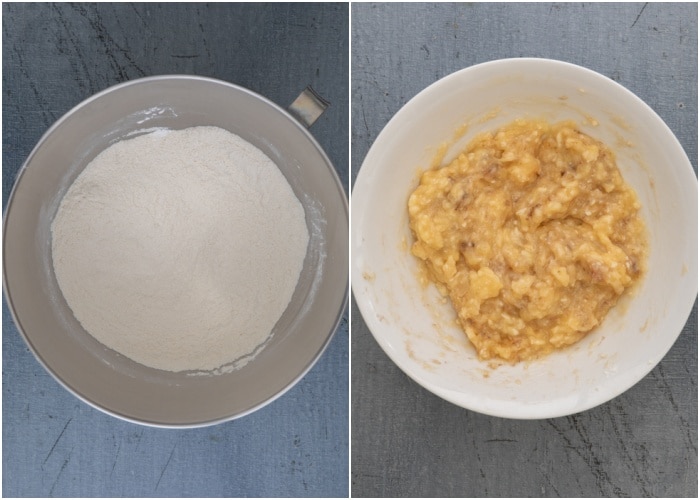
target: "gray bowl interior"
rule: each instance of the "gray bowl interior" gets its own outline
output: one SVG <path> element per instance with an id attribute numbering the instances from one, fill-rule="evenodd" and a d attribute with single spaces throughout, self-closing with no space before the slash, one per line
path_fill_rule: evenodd
<path id="1" fill-rule="evenodd" d="M 348 276 L 348 218 L 346 197 L 329 159 L 308 132 L 285 111 L 250 91 L 218 80 L 186 76 L 151 77 L 118 85 L 88 99 L 64 116 L 47 132 L 27 160 L 16 183 L 5 216 L 4 241 L 4 282 L 10 307 L 21 332 L 40 362 L 65 386 L 83 400 L 108 413 L 140 423 L 164 426 L 192 426 L 209 424 L 245 415 L 280 396 L 307 372 L 322 353 L 337 326 L 347 300 Z M 71 183 L 97 154 L 118 140 L 144 133 L 155 126 L 179 129 L 200 125 L 213 125 L 234 132 L 262 150 L 278 165 L 304 207 L 310 240 L 300 280 L 288 308 L 275 326 L 270 340 L 252 362 L 234 372 L 217 375 L 166 372 L 145 367 L 101 345 L 80 326 L 62 296 L 52 268 L 50 226 L 60 202 Z"/>

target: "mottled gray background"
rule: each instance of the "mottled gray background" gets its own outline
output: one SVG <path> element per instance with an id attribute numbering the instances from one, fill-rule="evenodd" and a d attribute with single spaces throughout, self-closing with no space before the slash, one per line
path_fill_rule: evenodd
<path id="1" fill-rule="evenodd" d="M 432 395 L 405 376 L 377 346 L 354 303 L 352 309 L 352 428 L 351 487 L 353 496 L 566 496 L 697 496 L 697 304 L 675 347 L 645 379 L 621 396 L 597 408 L 570 417 L 536 421 L 515 421 L 490 417 L 464 410 Z M 697 4 L 643 4 L 352 4 L 352 106 L 352 175 L 354 179 L 371 144 L 389 119 L 414 95 L 439 78 L 470 65 L 499 58 L 529 56 L 560 59 L 594 69 L 627 87 L 649 104 L 675 132 L 697 172 Z"/>
<path id="2" fill-rule="evenodd" d="M 195 496 L 302 496 L 348 496 L 348 327 L 347 314 L 327 350 L 316 365 L 293 389 L 260 411 L 236 421 L 196 430 L 167 430 L 142 427 L 109 417 L 79 401 L 55 382 L 34 359 L 17 332 L 3 300 L 3 495 L 8 496 Z M 181 73 L 215 77 L 245 86 L 286 108 L 308 83 L 332 104 L 311 129 L 334 163 L 342 180 L 348 178 L 348 4 L 281 5 L 261 4 L 3 4 L 3 210 L 17 171 L 45 130 L 59 117 L 91 94 L 123 81 L 154 74 Z"/>

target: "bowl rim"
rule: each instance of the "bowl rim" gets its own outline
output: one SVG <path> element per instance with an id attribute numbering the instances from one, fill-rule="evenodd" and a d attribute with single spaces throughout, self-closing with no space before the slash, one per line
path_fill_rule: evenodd
<path id="1" fill-rule="evenodd" d="M 363 189 L 368 189 L 370 184 L 367 180 L 378 165 L 374 160 L 378 146 L 397 131 L 403 117 L 415 113 L 412 108 L 418 106 L 440 87 L 455 79 L 464 78 L 464 75 L 504 65 L 511 71 L 516 67 L 525 67 L 533 64 L 566 69 L 595 79 L 624 93 L 643 109 L 667 134 L 673 148 L 682 153 L 684 166 L 677 166 L 684 176 L 694 179 L 697 199 L 697 177 L 686 152 L 679 140 L 660 116 L 645 102 L 629 89 L 596 71 L 573 63 L 550 58 L 522 57 L 490 60 L 460 69 L 444 76 L 430 84 L 407 101 L 389 120 L 374 140 L 363 161 L 352 185 L 351 200 L 351 279 L 352 293 L 365 324 L 380 347 L 396 366 L 421 387 L 449 402 L 465 409 L 496 417 L 524 420 L 555 418 L 580 413 L 612 400 L 628 390 L 650 373 L 666 355 L 680 335 L 692 311 L 697 295 L 697 286 L 693 297 L 680 297 L 683 301 L 681 309 L 686 311 L 685 317 L 672 320 L 673 326 L 678 325 L 668 346 L 646 365 L 639 367 L 612 390 L 592 395 L 583 404 L 577 403 L 573 409 L 554 408 L 546 403 L 528 404 L 496 400 L 480 404 L 473 398 L 466 402 L 454 391 L 440 387 L 422 377 L 420 372 L 398 356 L 382 333 L 384 328 L 375 316 L 370 301 L 359 287 L 362 281 L 362 270 L 359 265 L 352 236 L 360 233 L 358 220 L 364 218 L 364 207 L 356 202 L 359 186 L 359 201 L 364 201 Z"/>
<path id="2" fill-rule="evenodd" d="M 7 264 L 5 248 L 6 242 L 7 222 L 11 216 L 15 195 L 25 173 L 35 156 L 47 139 L 73 115 L 85 106 L 109 94 L 135 85 L 165 81 L 199 81 L 231 88 L 258 100 L 285 116 L 312 144 L 324 161 L 332 178 L 339 195 L 345 218 L 349 220 L 349 209 L 348 196 L 341 182 L 340 177 L 332 162 L 320 144 L 304 125 L 287 110 L 265 97 L 245 87 L 220 79 L 198 75 L 180 74 L 162 74 L 132 79 L 112 85 L 88 97 L 72 107 L 46 129 L 18 170 L 4 209 L 2 234 L 3 240 L 2 284 L 3 296 L 14 324 L 33 356 L 52 378 L 75 397 L 103 413 L 131 423 L 157 428 L 181 429 L 206 427 L 237 419 L 253 413 L 278 399 L 294 387 L 316 364 L 328 347 L 338 329 L 348 305 L 349 287 L 349 272 L 346 276 L 342 301 L 330 329 L 323 342 L 305 367 L 281 389 L 270 397 L 243 411 L 209 420 L 185 423 L 166 423 L 135 418 L 103 406 L 81 394 L 78 390 L 67 383 L 45 361 L 32 342 L 16 312 L 11 293 L 7 280 Z"/>

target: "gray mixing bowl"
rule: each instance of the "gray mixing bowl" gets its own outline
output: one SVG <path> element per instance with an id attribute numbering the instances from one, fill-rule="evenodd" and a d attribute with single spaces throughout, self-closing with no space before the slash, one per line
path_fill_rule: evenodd
<path id="1" fill-rule="evenodd" d="M 293 386 L 313 365 L 323 352 L 337 327 L 347 301 L 348 281 L 348 212 L 346 196 L 330 160 L 304 126 L 283 109 L 247 89 L 209 78 L 176 75 L 144 78 L 116 85 L 82 102 L 54 124 L 41 139 L 21 168 L 7 207 L 4 224 L 4 286 L 8 302 L 18 328 L 38 360 L 67 389 L 92 406 L 120 418 L 149 425 L 186 427 L 212 424 L 245 415 L 265 405 Z M 156 126 L 178 129 L 203 125 L 217 126 L 235 133 L 259 148 L 277 163 L 304 207 L 310 240 L 301 276 L 289 306 L 274 328 L 270 342 L 252 361 L 239 370 L 219 375 L 196 375 L 155 370 L 134 362 L 100 344 L 83 329 L 64 300 L 52 268 L 50 226 L 62 198 L 73 181 L 96 155 L 119 139 L 136 135 Z"/>

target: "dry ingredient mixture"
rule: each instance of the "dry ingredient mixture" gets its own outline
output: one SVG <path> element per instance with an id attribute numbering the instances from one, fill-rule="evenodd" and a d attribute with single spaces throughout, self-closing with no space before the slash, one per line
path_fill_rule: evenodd
<path id="1" fill-rule="evenodd" d="M 266 340 L 290 301 L 302 268 L 309 237 L 302 206 L 278 167 L 261 151 L 238 136 L 216 127 L 196 127 L 177 131 L 161 130 L 114 144 L 95 158 L 72 184 L 62 201 L 52 225 L 53 266 L 60 288 L 73 313 L 87 331 L 104 345 L 144 365 L 168 371 L 211 371 L 236 361 L 241 366 Z"/>
<path id="2" fill-rule="evenodd" d="M 461 325 L 481 359 L 499 358 L 511 362 L 536 358 L 577 342 L 600 323 L 622 294 L 644 274 L 647 251 L 646 232 L 636 194 L 621 177 L 612 151 L 568 122 L 553 124 L 544 121 L 518 120 L 494 132 L 478 135 L 456 159 L 446 166 L 424 172 L 408 203 L 410 226 L 415 237 L 411 252 L 424 263 L 426 282 L 431 281 L 451 300 Z"/>

